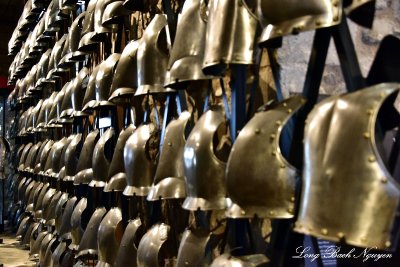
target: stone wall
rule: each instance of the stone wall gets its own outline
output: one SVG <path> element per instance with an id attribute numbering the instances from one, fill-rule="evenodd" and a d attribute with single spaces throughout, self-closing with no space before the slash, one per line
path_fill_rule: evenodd
<path id="1" fill-rule="evenodd" d="M 359 60 L 361 69 L 364 76 L 368 74 L 371 65 L 380 42 L 386 35 L 391 34 L 400 37 L 400 0 L 377 0 L 374 23 L 372 29 L 363 28 L 349 20 L 348 21 L 353 40 Z M 285 96 L 292 92 L 301 92 L 303 85 L 313 39 L 314 32 L 306 32 L 298 35 L 286 37 L 283 40 L 282 48 L 278 49 L 277 57 L 281 67 L 281 83 L 283 92 Z M 320 91 L 323 94 L 335 94 L 346 91 L 338 59 L 333 41 L 331 42 Z M 266 67 L 269 63 L 265 60 L 263 67 L 261 76 L 264 83 L 270 83 L 270 75 Z"/>

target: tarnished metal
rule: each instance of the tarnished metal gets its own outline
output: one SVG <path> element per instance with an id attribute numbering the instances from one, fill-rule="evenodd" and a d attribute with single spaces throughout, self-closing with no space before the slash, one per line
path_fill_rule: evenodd
<path id="1" fill-rule="evenodd" d="M 105 186 L 103 191 L 106 192 L 123 192 L 127 184 L 126 179 L 126 174 L 122 172 L 121 172 L 112 176 Z"/>
<path id="2" fill-rule="evenodd" d="M 77 198 L 75 197 L 71 197 L 73 198 L 69 198 L 65 205 L 64 211 L 63 211 L 62 215 L 62 219 L 61 226 L 60 226 L 58 234 L 60 235 L 63 240 L 71 239 L 71 233 L 70 233 L 72 229 L 71 222 L 72 215 L 76 204 L 77 204 Z"/>
<path id="3" fill-rule="evenodd" d="M 30 245 L 30 257 L 33 258 L 38 258 L 40 253 L 40 249 L 43 242 L 46 242 L 46 240 L 45 240 L 48 235 L 48 233 L 47 231 L 43 231 L 39 233 L 36 239 L 33 244 Z"/>
<path id="4" fill-rule="evenodd" d="M 69 245 L 69 249 L 76 250 L 77 250 L 81 241 L 84 231 L 81 220 L 82 220 L 82 215 L 87 206 L 87 199 L 85 198 L 81 198 L 75 207 L 72 213 L 70 221 L 71 227 L 71 244 Z"/>
<path id="5" fill-rule="evenodd" d="M 82 25 L 83 20 L 85 15 L 85 12 L 83 12 L 77 16 L 71 25 L 68 33 L 67 40 L 68 46 L 65 46 L 63 50 L 62 57 L 59 64 L 62 65 L 66 65 L 73 64 L 77 61 L 84 60 L 85 58 L 85 54 L 79 51 L 78 50 Z"/>
<path id="6" fill-rule="evenodd" d="M 399 202 L 400 190 L 398 183 L 387 169 L 378 147 L 379 138 L 376 134 L 376 125 L 379 111 L 382 117 L 399 116 L 397 111 L 392 106 L 400 88 L 400 84 L 379 84 L 349 94 L 333 96 L 316 105 L 307 118 L 304 142 L 304 162 L 302 192 L 298 217 L 295 226 L 296 231 L 336 242 L 343 241 L 351 245 L 363 247 L 382 249 L 390 246 L 392 225 L 395 217 Z"/>
<path id="7" fill-rule="evenodd" d="M 77 167 L 79 158 L 78 157 L 80 151 L 78 151 L 78 147 L 79 145 L 82 141 L 82 134 L 76 134 L 69 144 L 65 151 L 65 155 L 64 159 L 65 163 L 65 172 L 66 176 L 72 176 L 76 174 Z"/>
<path id="8" fill-rule="evenodd" d="M 221 108 L 214 108 L 204 113 L 199 119 L 189 136 L 184 149 L 183 160 L 184 158 L 184 170 L 186 181 L 186 190 L 187 196 L 183 204 L 183 209 L 194 210 L 217 210 L 224 209 L 226 205 L 225 170 L 226 163 L 217 158 L 214 152 L 213 138 L 215 133 L 220 125 L 225 123 L 225 118 L 222 112 Z"/>
<path id="9" fill-rule="evenodd" d="M 109 128 L 100 138 L 95 147 L 93 153 L 92 167 L 93 171 L 93 180 L 89 184 L 89 186 L 94 187 L 104 187 L 108 179 L 108 172 L 110 164 L 111 159 L 107 158 L 106 154 L 106 149 L 114 149 L 110 145 L 113 139 L 115 132 L 113 128 Z"/>
<path id="10" fill-rule="evenodd" d="M 156 169 L 156 163 L 148 156 L 149 152 L 149 147 L 148 143 L 151 137 L 159 133 L 158 132 L 154 124 L 150 123 L 139 126 L 127 140 L 124 150 L 124 162 L 127 179 L 127 186 L 124 191 L 123 194 L 127 196 L 131 196 L 135 195 L 140 196 L 146 196 L 150 190 Z"/>
<path id="11" fill-rule="evenodd" d="M 83 51 L 88 50 L 88 48 L 92 49 L 93 43 L 90 39 L 92 38 L 90 38 L 94 33 L 93 34 L 94 28 L 94 16 L 97 0 L 93 0 L 89 2 L 87 6 L 86 11 L 84 18 L 81 35 L 81 42 L 80 40 L 78 51 Z"/>
<path id="12" fill-rule="evenodd" d="M 86 228 L 81 239 L 79 246 L 77 255 L 78 257 L 83 256 L 88 254 L 93 255 L 98 255 L 97 236 L 99 226 L 103 218 L 107 211 L 104 207 L 100 207 L 102 208 L 96 208 L 96 209 L 92 215 Z"/>
<path id="13" fill-rule="evenodd" d="M 73 110 L 71 98 L 73 90 L 74 79 L 70 80 L 72 81 L 66 83 L 65 88 L 65 92 L 61 105 L 60 110 L 59 121 L 62 122 L 71 118 L 73 113 Z"/>
<path id="14" fill-rule="evenodd" d="M 140 236 L 139 237 L 140 228 L 143 228 L 140 219 L 130 220 L 124 232 L 117 255 L 116 260 L 115 267 L 136 266 L 137 251 L 136 240 L 138 240 Z"/>
<path id="15" fill-rule="evenodd" d="M 170 226 L 166 224 L 162 223 L 161 224 L 157 224 L 150 228 L 146 234 L 142 238 L 140 241 L 137 252 L 137 267 L 145 267 L 164 266 L 164 259 L 159 257 L 163 246 L 166 242 L 168 238 L 170 230 Z"/>
<path id="16" fill-rule="evenodd" d="M 48 116 L 48 122 L 46 126 L 46 127 L 50 128 L 57 127 L 61 127 L 62 125 L 58 123 L 58 119 L 60 114 L 61 114 L 61 106 L 65 93 L 66 86 L 69 84 L 67 83 L 57 94 L 53 101 L 53 104 L 51 108 L 50 112 Z"/>
<path id="17" fill-rule="evenodd" d="M 169 34 L 167 24 L 168 26 L 166 15 L 161 14 L 157 14 L 153 19 L 145 30 L 141 39 L 140 38 L 137 54 L 137 63 L 138 87 L 134 95 L 141 95 L 149 93 L 162 93 L 167 91 L 163 86 L 164 85 L 167 72 L 168 58 L 168 48 L 170 45 Z"/>
<path id="18" fill-rule="evenodd" d="M 210 266 L 211 267 L 267 267 L 269 262 L 269 260 L 265 255 L 261 254 L 256 254 L 237 257 L 232 256 L 228 254 L 222 254 L 222 255 L 216 258 Z"/>
<path id="19" fill-rule="evenodd" d="M 122 53 L 114 75 L 113 80 L 111 85 L 109 101 L 116 103 L 116 104 L 130 102 L 131 98 L 135 93 L 138 86 L 137 71 L 137 52 L 139 45 L 139 41 L 132 41 L 127 44 Z"/>
<path id="20" fill-rule="evenodd" d="M 295 190 L 298 174 L 296 170 L 285 158 L 280 149 L 280 144 L 282 132 L 285 126 L 294 114 L 306 101 L 300 96 L 294 96 L 279 103 L 274 106 L 267 107 L 265 111 L 258 112 L 246 125 L 240 132 L 234 144 L 227 163 L 226 176 L 227 195 L 232 200 L 233 204 L 228 208 L 227 216 L 234 218 L 250 218 L 254 216 L 262 218 L 290 218 L 294 217 Z"/>
<path id="21" fill-rule="evenodd" d="M 328 27 L 339 24 L 341 20 L 342 6 L 342 1 L 332 0 L 312 0 L 302 1 L 301 4 L 295 1 L 290 0 L 276 1 L 258 0 L 258 16 L 263 26 L 263 30 L 261 35 L 259 41 L 262 44 L 274 38 L 306 31 L 313 30 L 320 28 Z"/>
<path id="22" fill-rule="evenodd" d="M 176 89 L 186 89 L 188 81 L 210 79 L 214 77 L 205 75 L 202 70 L 203 59 L 205 51 L 206 28 L 207 18 L 207 7 L 205 1 L 201 0 L 189 0 L 184 3 L 181 15 L 178 20 L 177 30 L 168 65 L 169 74 L 165 82 L 165 85 Z"/>
<path id="23" fill-rule="evenodd" d="M 110 89 L 116 67 L 120 58 L 121 54 L 117 53 L 112 53 L 106 60 L 102 62 L 96 76 L 95 87 L 95 94 L 96 102 L 94 107 L 96 108 L 106 106 L 110 106 L 114 105 L 113 103 L 108 101 L 110 94 Z"/>
<path id="24" fill-rule="evenodd" d="M 63 217 L 63 213 L 67 202 L 68 202 L 68 193 L 62 193 L 62 194 L 57 203 L 55 209 L 55 228 L 58 234 L 59 233 L 60 233 Z"/>
<path id="25" fill-rule="evenodd" d="M 47 129 L 45 129 L 49 122 L 51 118 L 50 115 L 52 107 L 53 107 L 54 101 L 57 95 L 57 92 L 53 92 L 50 97 L 45 100 L 42 106 L 42 108 L 39 114 L 37 127 L 43 130 L 44 131 Z"/>
<path id="26" fill-rule="evenodd" d="M 191 116 L 189 112 L 185 111 L 180 115 L 178 119 L 171 121 L 166 128 L 164 141 L 152 187 L 147 198 L 149 200 L 169 199 L 186 198 L 186 192 L 184 176 L 184 169 L 182 157 L 186 141 L 185 138 L 185 130 L 188 122 Z"/>
<path id="27" fill-rule="evenodd" d="M 207 252 L 206 251 L 207 244 L 209 243 L 210 237 L 210 233 L 204 230 L 200 229 L 187 229 L 183 234 L 182 240 L 181 240 L 178 253 L 177 260 L 177 267 L 202 267 L 209 266 L 209 263 L 206 257 Z"/>
<path id="28" fill-rule="evenodd" d="M 45 265 L 44 264 L 47 248 L 54 242 L 54 237 L 52 233 L 48 233 L 44 238 L 42 241 L 40 248 L 39 255 L 39 262 L 40 266 L 47 266 Z"/>
<path id="29" fill-rule="evenodd" d="M 87 169 L 92 168 L 92 164 L 93 154 L 94 148 L 99 138 L 99 130 L 97 129 L 92 131 L 87 135 L 87 136 L 84 142 L 79 158 L 77 168 L 77 172 L 79 172 Z"/>
<path id="30" fill-rule="evenodd" d="M 97 240 L 98 238 L 99 259 L 99 263 L 107 264 L 114 267 L 117 256 L 118 251 L 124 231 L 122 223 L 122 213 L 120 208 L 114 207 L 109 210 L 101 222 L 99 226 Z"/>
<path id="31" fill-rule="evenodd" d="M 95 66 L 91 74 L 90 74 L 87 86 L 83 100 L 82 105 L 83 106 L 82 111 L 87 112 L 87 111 L 91 111 L 94 107 L 96 103 L 96 89 L 95 91 L 96 85 L 96 77 L 101 65 L 100 64 Z"/>
<path id="32" fill-rule="evenodd" d="M 117 30 L 111 25 L 103 26 L 103 15 L 107 5 L 116 0 L 97 0 L 97 1 L 94 14 L 94 30 L 95 34 L 90 38 L 94 41 L 101 42 L 105 41 L 106 35 L 106 33 L 114 32 Z"/>
<path id="33" fill-rule="evenodd" d="M 108 3 L 103 13 L 102 22 L 103 26 L 106 26 L 112 24 L 117 24 L 122 22 L 124 17 L 128 16 L 128 15 L 133 12 L 127 9 L 123 6 L 123 1 L 113 1 L 115 2 Z"/>
<path id="34" fill-rule="evenodd" d="M 89 114 L 82 112 L 83 107 L 82 102 L 83 104 L 83 100 L 88 83 L 89 77 L 89 72 L 88 68 L 84 67 L 79 71 L 79 72 L 73 82 L 72 89 L 71 100 L 73 112 L 72 111 L 72 116 L 75 117 L 79 117 L 86 116 Z"/>
<path id="35" fill-rule="evenodd" d="M 124 148 L 127 141 L 130 136 L 132 135 L 136 128 L 133 124 L 132 124 L 127 127 L 128 128 L 122 129 L 120 133 L 114 149 L 114 151 L 110 165 L 108 171 L 108 178 L 113 177 L 113 176 L 122 172 L 125 172 L 124 159 Z"/>
<path id="36" fill-rule="evenodd" d="M 250 10 L 244 0 L 226 0 L 220 1 L 214 0 L 209 2 L 209 14 L 207 26 L 206 37 L 205 51 L 203 63 L 203 70 L 205 74 L 212 75 L 221 75 L 226 69 L 229 64 L 254 64 L 254 59 L 253 55 L 255 36 L 258 21 L 256 17 Z"/>

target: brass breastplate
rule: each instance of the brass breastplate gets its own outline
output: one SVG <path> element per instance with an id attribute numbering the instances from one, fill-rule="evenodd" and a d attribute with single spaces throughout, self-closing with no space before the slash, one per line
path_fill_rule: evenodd
<path id="1" fill-rule="evenodd" d="M 398 84 L 380 84 L 353 93 L 331 97 L 316 105 L 313 111 L 309 114 L 305 130 L 304 149 L 304 165 L 302 191 L 299 213 L 295 228 L 296 231 L 337 242 L 343 240 L 347 243 L 355 246 L 383 248 L 390 246 L 390 235 L 400 196 L 399 184 L 394 180 L 386 168 L 377 147 L 375 129 L 378 114 L 385 100 L 392 96 L 394 102 L 394 94 L 398 92 L 400 87 Z"/>
<path id="2" fill-rule="evenodd" d="M 256 216 L 262 218 L 292 218 L 294 213 L 296 174 L 296 169 L 287 162 L 281 152 L 280 145 L 280 138 L 284 127 L 292 116 L 304 103 L 304 98 L 297 96 L 288 99 L 278 104 L 271 109 L 257 113 L 246 125 L 241 131 L 232 149 L 227 166 L 227 192 L 233 203 L 227 212 L 228 216 L 233 218 L 250 217 Z"/>
<path id="3" fill-rule="evenodd" d="M 214 153 L 213 146 L 213 137 L 218 127 L 226 121 L 220 109 L 216 109 L 208 111 L 202 115 L 191 132 L 184 148 L 183 158 L 184 162 L 184 170 L 186 181 L 186 190 L 187 196 L 183 204 L 183 209 L 194 210 L 200 209 L 203 210 L 217 210 L 225 208 L 226 193 L 225 182 L 225 171 L 226 163 L 218 159 Z"/>
<path id="4" fill-rule="evenodd" d="M 203 70 L 205 74 L 221 75 L 229 64 L 254 64 L 253 53 L 256 29 L 258 21 L 256 17 L 248 8 L 244 0 L 210 0 L 209 17 L 207 27 L 205 52 L 203 64 Z"/>
<path id="5" fill-rule="evenodd" d="M 148 143 L 152 135 L 156 134 L 154 124 L 146 124 L 139 126 L 129 138 L 126 143 L 124 150 L 124 158 L 125 170 L 127 177 L 127 186 L 122 194 L 129 196 L 137 195 L 138 196 L 146 196 L 150 190 L 156 168 L 156 164 L 149 157 L 149 147 Z"/>
<path id="6" fill-rule="evenodd" d="M 182 157 L 184 148 L 186 142 L 185 137 L 185 129 L 188 121 L 191 115 L 189 112 L 183 112 L 178 119 L 171 121 L 166 128 L 164 141 L 157 167 L 152 188 L 149 193 L 148 200 L 169 199 L 184 198 L 186 195 L 184 175 L 184 170 Z"/>
<path id="7" fill-rule="evenodd" d="M 260 38 L 259 42 L 262 43 L 274 38 L 296 33 L 332 26 L 340 23 L 342 10 L 341 1 L 321 0 L 308 0 L 300 2 L 291 0 L 272 0 L 258 0 L 258 15 L 264 28 Z"/>

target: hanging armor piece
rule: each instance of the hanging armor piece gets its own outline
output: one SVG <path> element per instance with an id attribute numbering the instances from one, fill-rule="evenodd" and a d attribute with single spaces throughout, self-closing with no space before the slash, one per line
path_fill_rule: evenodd
<path id="1" fill-rule="evenodd" d="M 87 88 L 89 77 L 89 71 L 87 67 L 83 67 L 79 72 L 76 78 L 74 79 L 72 87 L 71 102 L 73 111 L 72 113 L 72 117 L 81 117 L 89 115 L 83 112 L 82 111 L 83 105 L 82 107 L 83 98 L 85 94 L 85 89 Z"/>
<path id="2" fill-rule="evenodd" d="M 280 1 L 262 0 L 258 0 L 258 16 L 263 26 L 263 30 L 259 42 L 262 44 L 274 38 L 292 34 L 296 34 L 302 32 L 336 25 L 340 23 L 342 14 L 342 1 L 338 0 L 308 0 L 300 2 L 289 0 Z"/>
<path id="3" fill-rule="evenodd" d="M 78 50 L 85 53 L 93 51 L 98 45 L 99 44 L 91 40 L 91 38 L 94 34 L 94 16 L 97 0 L 91 0 L 88 4 L 83 22 L 81 34 L 81 38 L 79 42 L 79 46 Z"/>
<path id="4" fill-rule="evenodd" d="M 209 243 L 211 234 L 207 231 L 203 230 L 199 228 L 200 229 L 187 229 L 183 234 L 182 240 L 181 240 L 177 258 L 177 267 L 199 267 L 208 266 L 209 264 L 206 259 L 206 250 Z"/>
<path id="5" fill-rule="evenodd" d="M 117 23 L 123 22 L 123 17 L 127 16 L 133 12 L 127 9 L 123 6 L 123 1 L 116 1 L 114 2 L 108 3 L 103 13 L 102 22 L 103 22 L 103 26 L 114 24 L 119 24 Z"/>
<path id="6" fill-rule="evenodd" d="M 97 266 L 114 266 L 116 261 L 118 252 L 123 234 L 122 213 L 121 208 L 117 206 L 122 203 L 113 203 L 113 207 L 109 210 L 103 219 L 99 227 L 97 239 L 98 241 L 99 257 L 99 261 Z M 111 178 L 105 187 L 104 191 L 114 195 L 116 198 L 116 202 L 121 202 L 121 198 L 122 192 L 126 185 L 126 178 L 124 173 L 119 173 Z"/>
<path id="7" fill-rule="evenodd" d="M 140 218 L 130 221 L 125 229 L 120 245 L 117 256 L 116 260 L 115 267 L 136 266 L 137 248 L 135 243 L 138 238 L 139 234 L 138 232 L 142 225 Z"/>
<path id="8" fill-rule="evenodd" d="M 139 41 L 132 41 L 127 44 L 122 53 L 114 75 L 110 91 L 110 96 L 109 101 L 110 101 L 116 104 L 123 103 L 130 103 L 131 99 L 135 93 L 138 86 L 137 73 L 137 50 L 139 45 Z"/>
<path id="9" fill-rule="evenodd" d="M 165 266 L 165 262 L 159 262 L 160 260 L 159 254 L 161 253 L 163 246 L 167 244 L 167 242 L 170 230 L 170 226 L 166 224 L 163 223 L 155 225 L 144 235 L 140 241 L 138 248 L 137 255 L 137 267 L 152 267 Z"/>
<path id="10" fill-rule="evenodd" d="M 150 123 L 139 126 L 129 138 L 125 144 L 124 153 L 124 158 L 125 170 L 127 178 L 127 185 L 123 193 L 125 196 L 147 196 L 149 191 L 151 188 L 152 181 L 156 170 L 156 164 L 149 157 L 149 146 L 148 144 L 150 139 L 156 132 L 156 128 L 154 124 Z"/>
<path id="11" fill-rule="evenodd" d="M 295 187 L 297 180 L 297 171 L 285 158 L 282 154 L 280 147 L 280 142 L 283 128 L 294 114 L 305 102 L 301 96 L 296 96 L 285 100 L 272 107 L 267 107 L 265 111 L 258 112 L 246 125 L 240 132 L 233 146 L 227 165 L 227 189 L 228 197 L 232 200 L 233 205 L 228 207 L 227 216 L 234 218 L 251 218 L 255 216 L 262 218 L 292 218 L 294 214 L 295 192 Z"/>
<path id="12" fill-rule="evenodd" d="M 168 29 L 167 24 L 168 26 L 166 15 L 157 14 L 146 28 L 141 39 L 140 38 L 137 54 L 137 59 L 138 87 L 135 95 L 143 95 L 149 93 L 161 93 L 166 92 L 164 85 L 167 71 L 168 59 L 168 53 L 167 51 L 170 45 Z"/>
<path id="13" fill-rule="evenodd" d="M 218 76 L 224 73 L 229 64 L 254 64 L 254 59 L 253 54 L 255 37 L 258 20 L 255 15 L 250 10 L 244 0 L 210 0 L 209 14 L 207 26 L 205 51 L 203 63 L 203 70 L 205 74 Z"/>
<path id="14" fill-rule="evenodd" d="M 185 144 L 185 129 L 191 116 L 189 112 L 185 111 L 180 115 L 178 119 L 171 121 L 166 128 L 164 141 L 157 167 L 152 188 L 151 189 L 147 198 L 149 201 L 153 201 L 161 199 L 177 199 L 186 197 L 186 193 L 184 175 L 184 170 L 182 157 Z"/>
<path id="15" fill-rule="evenodd" d="M 178 21 L 177 30 L 168 66 L 169 75 L 166 80 L 165 86 L 177 89 L 186 89 L 188 81 L 210 79 L 214 77 L 204 75 L 202 68 L 203 59 L 205 47 L 206 28 L 207 14 L 206 16 L 207 7 L 204 0 L 187 0 L 184 4 L 181 14 Z"/>
<path id="16" fill-rule="evenodd" d="M 333 96 L 316 105 L 307 118 L 304 142 L 304 164 L 302 192 L 298 217 L 295 227 L 296 231 L 302 233 L 337 242 L 342 241 L 355 246 L 383 249 L 390 246 L 390 237 L 393 223 L 399 202 L 400 194 L 399 186 L 387 169 L 379 152 L 379 146 L 377 142 L 376 128 L 378 113 L 386 118 L 392 116 L 391 122 L 399 120 L 397 111 L 393 108 L 393 103 L 400 86 L 396 84 L 380 84 L 356 92 L 338 96 Z M 395 120 L 393 114 L 398 118 Z"/>
<path id="17" fill-rule="evenodd" d="M 191 132 L 186 143 L 183 154 L 184 166 L 184 170 L 186 181 L 186 190 L 187 196 L 183 204 L 183 208 L 189 210 L 221 210 L 225 208 L 226 204 L 225 171 L 226 163 L 217 158 L 214 152 L 213 139 L 218 127 L 225 122 L 225 118 L 220 107 L 216 108 L 209 110 L 202 115 Z"/>

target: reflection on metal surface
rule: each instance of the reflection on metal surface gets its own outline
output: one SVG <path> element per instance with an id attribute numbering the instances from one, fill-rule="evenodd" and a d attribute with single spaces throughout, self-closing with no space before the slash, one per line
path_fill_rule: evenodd
<path id="1" fill-rule="evenodd" d="M 343 95 L 332 96 L 316 105 L 307 118 L 304 143 L 304 162 L 302 193 L 298 218 L 295 227 L 296 231 L 336 242 L 342 241 L 355 246 L 383 249 L 391 245 L 391 230 L 399 202 L 400 192 L 399 186 L 387 169 L 377 147 L 380 141 L 375 129 L 377 121 L 378 112 L 382 111 L 381 116 L 399 116 L 392 105 L 400 88 L 400 84 L 381 84 Z M 374 222 L 368 225 L 365 221 Z"/>

